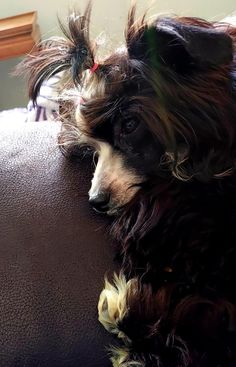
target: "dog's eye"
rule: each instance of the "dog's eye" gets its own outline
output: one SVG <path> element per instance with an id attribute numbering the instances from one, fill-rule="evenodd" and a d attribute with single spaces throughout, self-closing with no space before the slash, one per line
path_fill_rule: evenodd
<path id="1" fill-rule="evenodd" d="M 126 135 L 132 133 L 137 127 L 139 123 L 137 120 L 131 119 L 126 119 L 128 120 L 124 120 L 122 124 L 122 133 Z"/>
<path id="2" fill-rule="evenodd" d="M 92 147 L 84 145 L 80 146 L 78 145 L 76 146 L 75 146 L 71 149 L 70 154 L 71 159 L 81 159 L 89 157 L 93 155 L 94 153 L 94 149 Z"/>
<path id="3" fill-rule="evenodd" d="M 94 148 L 90 147 L 92 146 L 85 145 L 83 145 L 79 147 L 81 154 L 85 156 L 90 155 L 92 155 L 94 152 Z"/>

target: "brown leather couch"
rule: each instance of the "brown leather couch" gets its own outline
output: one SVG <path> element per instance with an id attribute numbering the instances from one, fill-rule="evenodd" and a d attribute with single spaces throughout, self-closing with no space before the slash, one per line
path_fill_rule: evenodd
<path id="1" fill-rule="evenodd" d="M 88 203 L 88 193 L 91 177 L 91 164 L 86 160 L 71 162 L 64 158 L 57 146 L 58 124 L 50 122 L 22 123 L 8 121 L 0 124 L 0 264 L 0 367 L 105 367 L 110 365 L 106 347 L 114 342 L 97 320 L 97 301 L 103 285 L 104 273 L 114 269 L 114 249 L 108 236 L 107 220 L 93 212 Z"/>

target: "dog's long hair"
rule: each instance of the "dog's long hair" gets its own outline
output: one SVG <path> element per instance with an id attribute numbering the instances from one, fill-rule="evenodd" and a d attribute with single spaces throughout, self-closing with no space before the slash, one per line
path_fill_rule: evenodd
<path id="1" fill-rule="evenodd" d="M 91 140 L 96 148 L 96 139 L 107 140 L 111 144 L 110 122 L 116 124 L 114 116 L 126 120 L 129 115 L 136 116 L 144 123 L 160 152 L 160 156 L 152 157 L 156 162 L 155 169 L 145 172 L 141 166 L 143 180 L 137 184 L 137 189 L 131 199 L 123 204 L 121 213 L 115 220 L 112 231 L 119 244 L 123 271 L 128 279 L 127 284 L 123 276 L 115 281 L 116 286 L 108 285 L 109 291 L 113 296 L 121 293 L 123 311 L 119 320 L 112 323 L 108 316 L 101 316 L 102 322 L 123 338 L 124 346 L 121 350 L 114 350 L 112 359 L 114 366 L 217 367 L 235 366 L 236 360 L 236 249 L 236 181 L 235 168 L 236 146 L 236 52 L 236 28 L 224 23 L 211 23 L 201 19 L 182 17 L 159 18 L 149 23 L 145 16 L 139 20 L 135 20 L 135 6 L 130 9 L 126 33 L 126 51 L 118 50 L 100 62 L 96 72 L 92 70 L 96 59 L 96 48 L 89 39 L 89 23 L 91 8 L 89 4 L 83 16 L 76 13 L 70 16 L 68 29 L 62 26 L 66 39 L 53 39 L 38 51 L 27 58 L 21 67 L 29 72 L 29 95 L 35 102 L 42 82 L 59 71 L 66 70 L 71 76 L 70 88 L 76 96 L 82 95 L 82 102 L 71 110 L 71 104 L 61 99 L 62 109 L 67 110 L 59 139 L 64 151 L 70 154 L 83 136 L 82 143 Z M 102 303 L 102 312 L 109 306 L 107 297 Z M 79 117 L 84 123 L 78 124 Z"/>

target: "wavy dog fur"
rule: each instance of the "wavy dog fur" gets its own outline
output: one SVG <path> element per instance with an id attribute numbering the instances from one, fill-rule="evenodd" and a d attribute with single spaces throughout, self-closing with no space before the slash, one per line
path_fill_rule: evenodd
<path id="1" fill-rule="evenodd" d="M 236 293 L 235 289 L 236 273 L 236 181 L 235 168 L 236 146 L 236 98 L 235 94 L 236 72 L 236 28 L 226 23 L 212 23 L 196 18 L 180 17 L 158 18 L 149 23 L 145 16 L 140 20 L 135 19 L 135 6 L 130 9 L 126 33 L 126 50 L 117 50 L 100 62 L 96 72 L 89 72 L 96 58 L 95 50 L 89 38 L 89 22 L 91 7 L 89 4 L 84 16 L 74 15 L 69 18 L 69 28 L 62 27 L 67 39 L 54 39 L 37 53 L 29 56 L 21 67 L 30 72 L 29 95 L 35 101 L 43 80 L 62 70 L 68 70 L 71 74 L 71 87 L 76 95 L 82 96 L 82 102 L 72 108 L 62 97 L 61 102 L 63 110 L 70 110 L 63 121 L 60 143 L 69 154 L 79 145 L 89 144 L 96 150 L 99 145 L 106 143 L 120 162 L 124 162 L 122 169 L 132 172 L 136 169 L 140 182 L 130 182 L 130 187 L 137 187 L 129 201 L 121 203 L 112 231 L 119 244 L 119 251 L 124 275 L 115 278 L 114 285 L 107 281 L 99 303 L 99 317 L 104 326 L 121 339 L 121 347 L 113 350 L 111 359 L 115 367 L 162 367 L 234 367 L 236 362 Z M 145 138 L 116 137 L 116 128 L 120 126 L 122 131 L 138 126 L 144 126 Z M 136 151 L 136 160 L 132 159 L 133 150 L 142 146 L 144 140 L 144 151 Z"/>

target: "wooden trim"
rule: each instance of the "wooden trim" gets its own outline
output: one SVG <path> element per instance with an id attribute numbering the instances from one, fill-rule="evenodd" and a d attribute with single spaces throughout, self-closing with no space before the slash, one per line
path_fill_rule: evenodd
<path id="1" fill-rule="evenodd" d="M 0 19 L 0 60 L 4 60 L 10 58 L 20 56 L 30 52 L 35 45 L 37 45 L 40 40 L 40 32 L 39 27 L 37 24 L 37 12 L 31 12 L 20 15 L 3 19 Z"/>

